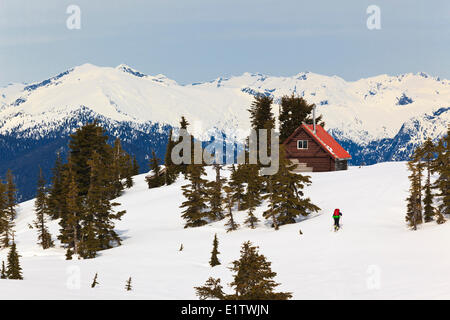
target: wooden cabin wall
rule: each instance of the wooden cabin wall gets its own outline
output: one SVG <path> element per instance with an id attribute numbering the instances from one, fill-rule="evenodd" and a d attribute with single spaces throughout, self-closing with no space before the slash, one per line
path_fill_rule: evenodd
<path id="1" fill-rule="evenodd" d="M 307 167 L 313 167 L 313 172 L 328 171 L 335 171 L 335 162 L 333 158 L 310 136 L 302 129 L 297 133 L 295 137 L 288 142 L 285 146 L 288 159 L 289 158 L 296 158 L 303 163 L 307 163 Z M 297 140 L 308 140 L 308 149 L 297 149 Z"/>
<path id="2" fill-rule="evenodd" d="M 337 160 L 336 163 L 336 169 L 335 169 L 336 171 L 341 170 L 347 170 L 348 168 L 348 161 L 346 160 Z"/>

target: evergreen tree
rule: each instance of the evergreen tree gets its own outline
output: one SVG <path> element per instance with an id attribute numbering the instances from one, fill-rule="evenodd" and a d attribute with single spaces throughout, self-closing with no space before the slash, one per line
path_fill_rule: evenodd
<path id="1" fill-rule="evenodd" d="M 218 243 L 217 234 L 215 234 L 213 242 L 213 249 L 211 253 L 211 258 L 209 262 L 212 268 L 213 267 L 221 264 L 217 256 L 221 253 L 218 250 Z"/>
<path id="2" fill-rule="evenodd" d="M 133 166 L 133 162 L 131 156 L 123 150 L 119 137 L 118 139 L 117 137 L 112 148 L 111 178 L 112 182 L 112 198 L 119 197 L 122 193 L 124 187 L 131 188 L 133 184 L 133 177 L 132 179 L 134 169 Z"/>
<path id="3" fill-rule="evenodd" d="M 131 157 L 127 154 L 126 156 L 128 160 L 128 164 L 127 168 L 126 179 L 125 185 L 128 189 L 132 187 L 134 183 L 133 178 L 133 171 L 134 173 L 133 165 Z"/>
<path id="4" fill-rule="evenodd" d="M 54 168 L 52 170 L 51 186 L 49 190 L 48 203 L 49 214 L 52 219 L 56 219 L 61 218 L 65 210 L 66 201 L 65 200 L 64 184 L 63 179 L 64 171 L 64 167 L 61 155 L 59 152 L 56 159 Z"/>
<path id="5" fill-rule="evenodd" d="M 7 210 L 10 221 L 14 220 L 16 216 L 16 211 L 15 209 L 17 205 L 16 197 L 17 191 L 16 187 L 14 183 L 14 177 L 11 170 L 8 170 L 6 176 L 6 190 Z"/>
<path id="6" fill-rule="evenodd" d="M 60 221 L 60 234 L 58 238 L 67 249 L 66 258 L 71 259 L 74 253 L 80 258 L 94 258 L 99 250 L 110 248 L 115 245 L 120 245 L 121 239 L 114 230 L 114 220 L 121 218 L 125 211 L 116 212 L 112 209 L 120 204 L 111 201 L 120 194 L 123 187 L 124 178 L 128 187 L 133 183 L 130 179 L 133 172 L 133 162 L 130 156 L 122 149 L 120 142 L 117 138 L 113 147 L 107 144 L 108 138 L 105 134 L 105 130 L 94 123 L 88 124 L 77 130 L 75 134 L 71 135 L 71 140 L 69 144 L 70 152 L 67 165 L 65 165 L 61 175 L 64 204 Z"/>
<path id="7" fill-rule="evenodd" d="M 262 95 L 255 96 L 250 108 L 249 110 L 250 114 L 251 125 L 253 129 L 263 129 L 267 127 L 267 123 L 273 123 L 273 119 L 272 106 L 273 99 L 270 97 Z"/>
<path id="8" fill-rule="evenodd" d="M 66 257 L 69 261 L 73 254 L 79 254 L 80 230 L 80 223 L 83 212 L 79 190 L 75 180 L 74 174 L 70 158 L 69 160 L 67 175 L 65 177 L 65 182 L 68 186 L 68 190 L 66 196 L 66 209 L 60 221 L 60 234 L 58 237 L 62 244 L 66 244 L 67 252 Z"/>
<path id="9" fill-rule="evenodd" d="M 211 299 L 226 300 L 231 300 L 227 294 L 223 291 L 223 288 L 221 284 L 221 279 L 215 279 L 211 277 L 206 281 L 206 282 L 204 286 L 198 287 L 194 287 L 196 294 L 199 298 L 201 300 Z"/>
<path id="10" fill-rule="evenodd" d="M 125 211 L 116 212 L 112 209 L 120 204 L 116 203 L 112 203 L 108 197 L 108 189 L 104 187 L 107 183 L 108 176 L 101 167 L 101 162 L 100 155 L 94 152 L 92 160 L 89 161 L 90 171 L 90 185 L 86 199 L 86 209 L 83 216 L 83 220 L 81 224 L 82 230 L 82 235 L 84 240 L 82 245 L 82 258 L 91 258 L 95 257 L 97 251 L 110 248 L 115 244 L 120 245 L 122 241 L 114 229 L 114 224 L 113 220 L 120 219 Z"/>
<path id="11" fill-rule="evenodd" d="M 264 218 L 272 220 L 272 226 L 277 230 L 282 225 L 295 223 L 295 219 L 299 216 L 306 216 L 312 212 L 316 212 L 321 209 L 311 203 L 309 198 L 302 199 L 303 194 L 302 190 L 304 186 L 311 183 L 309 177 L 291 172 L 296 165 L 291 163 L 285 156 L 284 146 L 280 144 L 279 161 L 279 168 L 277 174 L 266 177 L 268 188 L 268 193 L 262 197 L 268 201 L 270 207 L 263 214 Z"/>
<path id="12" fill-rule="evenodd" d="M 245 165 L 244 175 L 245 181 L 247 185 L 245 196 L 245 206 L 247 209 L 248 216 L 244 223 L 254 229 L 256 225 L 259 220 L 254 214 L 255 210 L 261 203 L 261 194 L 260 196 L 262 182 L 261 184 L 262 179 L 259 175 L 259 170 L 257 165 Z"/>
<path id="13" fill-rule="evenodd" d="M 13 180 L 14 180 L 12 173 L 9 169 L 6 176 L 6 184 L 3 184 L 0 180 L 0 224 L 1 238 L 1 242 L 2 246 L 6 248 L 10 246 L 10 242 L 13 231 L 14 225 L 14 219 L 16 215 L 16 211 L 15 209 L 17 205 L 16 200 L 16 188 Z"/>
<path id="14" fill-rule="evenodd" d="M 185 164 L 183 163 L 177 166 L 177 171 L 183 174 L 185 178 L 187 178 L 188 170 L 188 164 Z M 189 123 L 183 115 L 180 122 L 180 129 L 187 130 Z M 181 135 L 178 139 L 177 143 L 180 143 L 182 138 Z M 180 154 L 181 157 L 183 157 L 183 151 L 181 151 Z M 193 147 L 190 149 L 193 154 Z M 193 137 L 191 137 L 191 143 L 193 141 Z M 192 158 L 191 160 L 191 164 L 193 164 Z M 192 143 L 192 146 L 193 146 L 193 143 Z"/>
<path id="15" fill-rule="evenodd" d="M 279 116 L 280 142 L 283 142 L 287 138 L 303 123 L 311 124 L 313 121 L 311 114 L 315 104 L 309 104 L 302 97 L 296 96 L 293 94 L 289 96 L 285 94 L 281 99 Z M 324 124 L 322 121 L 322 116 L 316 117 L 316 123 L 317 123 L 323 126 Z"/>
<path id="16" fill-rule="evenodd" d="M 189 124 L 189 123 L 183 115 L 180 122 L 180 129 L 184 129 L 187 130 L 187 128 Z"/>
<path id="17" fill-rule="evenodd" d="M 186 199 L 187 200 L 182 203 L 181 208 L 185 208 L 183 212 L 182 216 L 186 221 L 185 228 L 190 227 L 196 227 L 204 225 L 208 223 L 208 218 L 211 218 L 211 214 L 207 210 L 207 192 L 206 185 L 207 181 L 201 177 L 205 174 L 204 164 L 190 164 L 187 169 L 187 175 L 189 182 L 187 185 L 182 186 L 183 194 Z"/>
<path id="18" fill-rule="evenodd" d="M 420 158 L 418 153 L 413 156 L 416 157 L 412 160 L 416 163 L 415 164 L 417 170 L 417 174 L 418 192 L 417 194 L 418 200 L 417 200 L 420 205 L 421 210 L 417 211 L 417 215 L 416 219 L 418 225 L 423 223 L 423 199 L 422 195 L 423 185 L 423 173 L 425 165 L 424 164 Z"/>
<path id="19" fill-rule="evenodd" d="M 6 191 L 6 187 L 4 183 L 0 180 L 0 226 L 1 246 L 5 247 L 9 246 L 9 217 L 7 209 Z"/>
<path id="20" fill-rule="evenodd" d="M 45 185 L 45 179 L 43 175 L 42 169 L 40 168 L 36 197 L 35 204 L 36 219 L 33 222 L 34 226 L 38 231 L 38 241 L 44 250 L 54 246 L 50 232 L 49 232 L 46 224 L 47 220 L 47 216 L 49 212 L 47 195 Z"/>
<path id="21" fill-rule="evenodd" d="M 413 159 L 408 162 L 408 168 L 411 174 L 410 173 L 409 179 L 411 183 L 410 188 L 410 194 L 407 199 L 407 209 L 406 220 L 408 224 L 413 230 L 417 230 L 417 225 L 421 223 L 421 216 L 422 208 L 421 199 L 420 192 L 421 194 L 420 179 L 420 172 Z"/>
<path id="22" fill-rule="evenodd" d="M 255 96 L 250 108 L 248 110 L 250 113 L 250 120 L 252 129 L 256 130 L 257 136 L 257 151 L 258 155 L 261 142 L 265 143 L 269 154 L 271 153 L 271 140 L 270 142 L 271 136 L 270 134 L 267 135 L 268 141 L 260 141 L 259 133 L 259 129 L 265 129 L 269 131 L 275 127 L 275 119 L 272 112 L 272 104 L 273 100 L 271 97 L 260 95 Z M 261 190 L 262 190 L 264 186 L 260 184 Z M 259 181 L 263 184 L 263 179 Z M 249 141 L 249 138 L 246 140 Z"/>
<path id="23" fill-rule="evenodd" d="M 164 178 L 165 178 L 161 173 L 161 171 L 159 163 L 160 158 L 157 158 L 156 154 L 153 150 L 152 153 L 152 157 L 150 160 L 149 166 L 152 173 L 152 176 L 147 177 L 146 179 L 149 188 L 154 188 L 162 186 L 164 183 Z"/>
<path id="24" fill-rule="evenodd" d="M 236 292 L 234 296 L 239 299 L 256 300 L 268 299 L 273 300 L 284 300 L 288 299 L 293 295 L 283 292 L 275 293 L 274 290 L 279 284 L 272 280 L 277 274 L 271 270 L 271 262 L 267 261 L 264 255 L 259 254 L 258 247 L 254 246 L 248 241 L 243 244 L 241 251 L 241 255 L 240 259 L 233 262 L 233 265 L 230 269 L 235 272 L 234 279 L 230 286 L 234 287 Z"/>
<path id="25" fill-rule="evenodd" d="M 169 185 L 176 181 L 178 175 L 176 166 L 172 161 L 172 156 L 171 158 L 173 148 L 175 144 L 174 145 L 173 136 L 173 130 L 171 129 L 169 133 L 169 135 L 166 150 L 164 161 L 165 166 L 164 179 L 164 184 Z"/>
<path id="26" fill-rule="evenodd" d="M 7 277 L 5 265 L 4 261 L 2 261 L 2 266 L 0 275 L 0 279 L 7 279 Z"/>
<path id="27" fill-rule="evenodd" d="M 70 151 L 70 156 L 72 163 L 72 169 L 74 173 L 74 178 L 77 185 L 80 196 L 86 196 L 90 186 L 90 173 L 91 167 L 89 163 L 95 151 L 99 156 L 103 170 L 108 171 L 109 177 L 108 185 L 112 183 L 112 178 L 113 148 L 107 143 L 108 137 L 105 133 L 107 132 L 95 122 L 87 124 L 80 128 L 72 135 L 69 143 Z M 117 193 L 115 188 L 109 188 L 109 193 L 108 198 L 113 199 Z"/>
<path id="28" fill-rule="evenodd" d="M 239 224 L 235 222 L 232 211 L 234 203 L 233 200 L 233 190 L 230 186 L 226 185 L 228 186 L 224 186 L 225 196 L 223 200 L 224 200 L 225 208 L 227 209 L 227 213 L 226 216 L 228 219 L 227 223 L 225 225 L 226 229 L 227 227 L 227 232 L 233 231 L 238 229 L 239 225 Z"/>
<path id="29" fill-rule="evenodd" d="M 232 196 L 233 202 L 237 204 L 237 210 L 240 211 L 246 209 L 244 205 L 245 201 L 245 188 L 244 183 L 245 179 L 244 170 L 244 165 L 240 164 L 237 168 L 233 164 L 231 168 L 231 173 L 229 185 L 232 191 Z"/>
<path id="30" fill-rule="evenodd" d="M 422 159 L 425 163 L 426 175 L 426 179 L 424 187 L 423 185 L 424 196 L 423 200 L 424 210 L 424 218 L 425 222 L 433 221 L 433 217 L 435 212 L 433 205 L 433 199 L 434 197 L 432 191 L 431 179 L 432 167 L 433 160 L 435 157 L 435 147 L 431 139 L 429 137 L 425 142 L 421 148 L 418 148 L 416 157 Z"/>
<path id="31" fill-rule="evenodd" d="M 112 197 L 115 198 L 119 197 L 122 193 L 124 186 L 122 180 L 128 176 L 127 168 L 128 168 L 126 161 L 126 154 L 123 150 L 121 144 L 120 139 L 116 138 L 113 146 L 112 157 L 112 166 L 111 170 L 112 178 L 112 187 L 111 185 L 112 193 Z M 98 154 L 96 150 L 95 152 Z"/>
<path id="32" fill-rule="evenodd" d="M 7 264 L 6 275 L 8 279 L 12 279 L 21 280 L 23 279 L 22 272 L 22 270 L 20 266 L 20 262 L 19 260 L 20 256 L 17 251 L 15 242 L 13 242 L 9 251 L 7 259 Z"/>
<path id="33" fill-rule="evenodd" d="M 139 174 L 139 165 L 137 161 L 136 156 L 133 156 L 132 167 L 132 171 L 134 176 Z"/>
<path id="34" fill-rule="evenodd" d="M 438 207 L 437 209 L 436 207 L 435 212 L 436 217 L 437 215 L 437 220 L 435 221 L 439 224 L 442 224 L 446 222 L 446 220 L 444 216 Z"/>
<path id="35" fill-rule="evenodd" d="M 91 288 L 93 288 L 98 284 L 99 284 L 97 280 L 98 274 L 96 273 L 94 277 L 93 281 L 91 285 Z"/>
<path id="36" fill-rule="evenodd" d="M 230 270 L 234 272 L 233 281 L 229 284 L 234 290 L 234 294 L 224 294 L 220 279 L 216 279 L 210 278 L 203 287 L 195 287 L 197 296 L 202 300 L 210 298 L 214 299 L 229 300 L 286 300 L 291 298 L 292 294 L 288 292 L 273 292 L 278 285 L 273 279 L 277 274 L 271 270 L 271 262 L 267 261 L 264 255 L 259 254 L 258 247 L 252 245 L 251 242 L 245 242 L 242 247 L 240 259 L 233 262 Z"/>
<path id="37" fill-rule="evenodd" d="M 207 184 L 209 197 L 208 198 L 210 210 L 211 215 L 217 220 L 223 219 L 224 217 L 222 206 L 222 191 L 224 180 L 220 174 L 221 166 L 215 163 L 214 168 L 216 172 L 216 177 L 215 181 L 208 182 Z"/>
<path id="38" fill-rule="evenodd" d="M 133 178 L 132 180 L 133 172 L 133 165 L 131 156 L 123 149 L 120 140 L 117 138 L 114 144 L 113 149 L 113 161 L 118 164 L 119 172 L 119 177 L 121 185 L 117 184 L 118 188 L 122 187 L 131 188 L 133 184 Z M 122 192 L 117 192 L 118 196 Z M 123 180 L 126 180 L 124 185 Z"/>
<path id="39" fill-rule="evenodd" d="M 441 202 L 439 209 L 442 214 L 450 215 L 450 158 L 449 154 L 450 136 L 450 128 L 449 128 L 446 136 L 440 139 L 440 140 L 435 148 L 435 151 L 437 155 L 433 162 L 432 167 L 432 172 L 437 173 L 438 177 L 433 185 L 433 188 L 438 190 L 437 196 L 440 198 Z"/>
<path id="40" fill-rule="evenodd" d="M 126 291 L 131 291 L 132 289 L 132 284 L 131 286 L 132 279 L 130 276 L 129 278 L 126 282 L 126 286 L 125 287 Z"/>

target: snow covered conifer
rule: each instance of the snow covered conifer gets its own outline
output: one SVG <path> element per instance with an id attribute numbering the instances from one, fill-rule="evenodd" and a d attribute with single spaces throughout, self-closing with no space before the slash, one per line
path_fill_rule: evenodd
<path id="1" fill-rule="evenodd" d="M 22 270 L 20 266 L 20 260 L 19 262 L 20 255 L 18 254 L 15 242 L 13 242 L 9 251 L 7 259 L 7 264 L 6 275 L 8 279 L 12 279 L 21 280 L 23 279 L 22 272 Z"/>
<path id="2" fill-rule="evenodd" d="M 38 240 L 43 249 L 47 249 L 54 246 L 50 232 L 49 232 L 46 224 L 47 222 L 47 216 L 49 212 L 47 195 L 45 185 L 45 179 L 43 175 L 42 169 L 40 168 L 36 197 L 35 204 L 36 219 L 32 222 L 38 231 Z"/>
<path id="3" fill-rule="evenodd" d="M 218 241 L 217 234 L 215 234 L 213 242 L 213 249 L 211 253 L 211 258 L 209 262 L 209 264 L 213 267 L 221 264 L 217 256 L 220 252 L 218 250 Z"/>

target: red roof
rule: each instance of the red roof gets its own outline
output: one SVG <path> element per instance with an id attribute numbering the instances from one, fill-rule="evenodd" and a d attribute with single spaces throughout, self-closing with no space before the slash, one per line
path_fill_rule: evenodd
<path id="1" fill-rule="evenodd" d="M 297 129 L 286 141 L 286 142 L 290 140 L 296 133 L 300 128 L 304 128 L 307 133 L 316 141 L 322 146 L 324 150 L 330 154 L 334 159 L 351 159 L 351 155 L 322 127 L 320 125 L 316 125 L 316 135 L 314 132 L 313 125 L 302 124 L 302 126 Z"/>

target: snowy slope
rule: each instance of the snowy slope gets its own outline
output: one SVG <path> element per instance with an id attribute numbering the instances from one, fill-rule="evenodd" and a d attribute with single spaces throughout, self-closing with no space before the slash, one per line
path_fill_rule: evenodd
<path id="1" fill-rule="evenodd" d="M 114 68 L 86 64 L 74 68 L 39 83 L 25 86 L 16 85 L 0 89 L 0 134 L 25 131 L 29 129 L 36 131 L 58 127 L 69 115 L 83 106 L 102 116 L 115 121 L 130 121 L 135 123 L 152 122 L 177 126 L 181 115 L 185 115 L 190 121 L 197 136 L 202 137 L 211 129 L 217 128 L 231 136 L 236 133 L 240 139 L 249 127 L 248 109 L 254 94 L 260 93 L 273 96 L 276 103 L 285 94 L 295 93 L 318 106 L 318 112 L 323 114 L 329 130 L 333 130 L 340 139 L 349 139 L 360 145 L 367 145 L 370 141 L 394 137 L 407 119 L 450 107 L 450 81 L 432 77 L 423 73 L 394 76 L 382 75 L 352 82 L 348 82 L 336 76 L 332 77 L 306 72 L 290 77 L 280 77 L 246 73 L 230 78 L 219 78 L 210 82 L 192 84 L 184 86 L 162 75 L 152 76 L 143 74 L 125 65 Z M 449 113 L 440 115 L 446 122 L 450 121 Z M 276 115 L 278 110 L 275 105 L 274 111 Z"/>
<path id="2" fill-rule="evenodd" d="M 244 241 L 252 240 L 273 264 L 273 270 L 278 273 L 276 280 L 282 283 L 280 290 L 293 291 L 295 299 L 370 299 L 413 299 L 420 298 L 439 299 L 450 298 L 450 279 L 447 274 L 450 267 L 450 252 L 440 245 L 450 241 L 450 222 L 439 226 L 433 223 L 422 226 L 418 232 L 407 231 L 404 221 L 405 201 L 408 184 L 405 162 L 379 164 L 361 168 L 353 167 L 346 171 L 312 174 L 313 185 L 306 192 L 323 210 L 316 215 L 294 225 L 284 226 L 276 232 L 262 221 L 254 231 L 244 227 L 232 233 L 226 233 L 222 221 L 194 229 L 184 229 L 179 207 L 183 199 L 180 188 L 184 181 L 180 180 L 174 185 L 148 190 L 143 175 L 135 177 L 136 185 L 118 199 L 127 213 L 116 227 L 124 240 L 122 246 L 102 252 L 100 256 L 92 260 L 65 261 L 63 250 L 59 248 L 43 251 L 35 245 L 37 233 L 26 226 L 33 220 L 32 201 L 20 204 L 16 228 L 18 245 L 25 277 L 24 281 L 0 280 L 0 299 L 22 298 L 93 299 L 117 298 L 158 299 L 196 299 L 193 287 L 203 284 L 209 276 L 221 277 L 224 284 L 230 282 L 230 273 L 226 267 L 239 256 L 239 248 Z M 221 265 L 212 269 L 208 264 L 214 233 L 218 234 Z M 343 229 L 336 233 L 331 231 L 331 212 L 336 207 L 341 208 Z M 130 275 L 133 279 L 134 291 L 128 293 L 124 289 L 125 281 Z M 95 272 L 98 272 L 100 285 L 94 289 L 89 288 Z M 240 222 L 246 217 L 243 211 L 234 214 Z M 78 271 L 80 276 L 80 289 L 75 288 Z M 1 250 L 0 259 L 5 259 L 6 250 Z M 178 252 L 181 242 L 185 246 L 182 252 Z M 52 230 L 55 235 L 58 226 L 53 225 Z M 210 169 L 208 178 L 213 179 L 213 173 Z M 260 219 L 264 207 L 258 209 Z M 299 228 L 304 233 L 300 237 Z"/>

